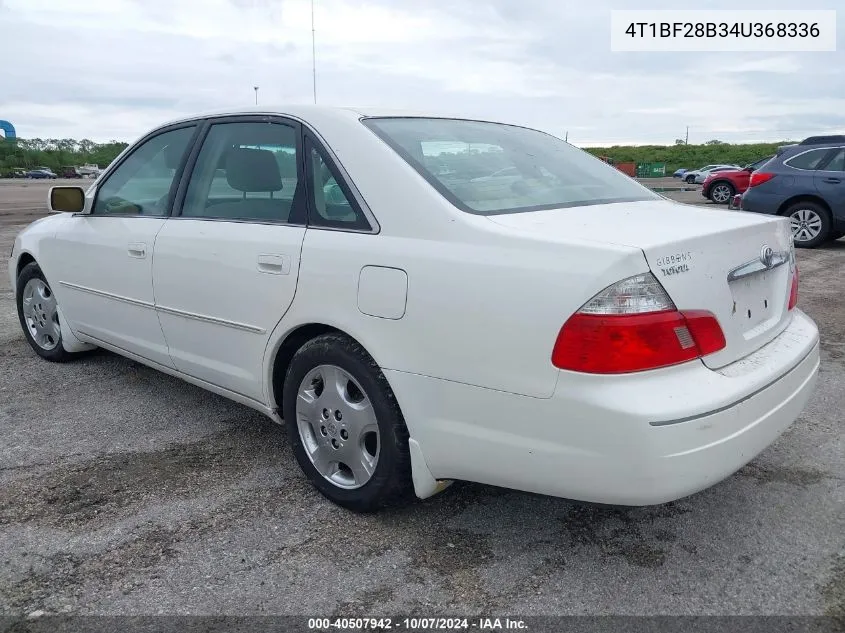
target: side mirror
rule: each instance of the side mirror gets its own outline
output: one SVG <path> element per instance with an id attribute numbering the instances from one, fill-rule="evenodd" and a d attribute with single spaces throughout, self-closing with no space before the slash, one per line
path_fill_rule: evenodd
<path id="1" fill-rule="evenodd" d="M 85 199 L 85 192 L 81 187 L 71 186 L 55 186 L 50 188 L 48 199 L 49 210 L 54 213 L 58 212 L 81 213 L 84 209 Z"/>

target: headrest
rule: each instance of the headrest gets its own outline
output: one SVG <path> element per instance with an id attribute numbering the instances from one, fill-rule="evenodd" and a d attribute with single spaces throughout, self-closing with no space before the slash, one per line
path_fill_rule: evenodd
<path id="1" fill-rule="evenodd" d="M 249 148 L 232 148 L 226 154 L 226 174 L 228 185 L 234 189 L 244 192 L 274 192 L 283 189 L 281 176 L 278 164 L 272 151 Z"/>

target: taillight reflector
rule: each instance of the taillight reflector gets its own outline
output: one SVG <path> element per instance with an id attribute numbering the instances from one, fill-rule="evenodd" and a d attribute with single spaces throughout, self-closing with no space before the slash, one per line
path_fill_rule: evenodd
<path id="1" fill-rule="evenodd" d="M 759 172 L 755 172 L 751 174 L 749 184 L 749 188 L 757 186 L 769 181 L 770 180 L 775 177 L 775 173 Z"/>
<path id="2" fill-rule="evenodd" d="M 614 315 L 575 313 L 561 328 L 553 349 L 552 362 L 558 368 L 572 371 L 601 374 L 615 374 L 641 371 L 679 364 L 716 352 L 725 347 L 725 337 L 714 314 L 704 311 L 687 311 L 665 310 L 647 313 Z"/>
<path id="3" fill-rule="evenodd" d="M 791 310 L 797 306 L 798 300 L 799 276 L 798 270 L 797 266 L 794 267 L 790 290 L 788 305 L 788 310 Z"/>

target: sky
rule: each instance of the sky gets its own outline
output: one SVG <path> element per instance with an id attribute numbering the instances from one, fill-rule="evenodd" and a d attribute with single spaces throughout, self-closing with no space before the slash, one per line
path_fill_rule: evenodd
<path id="1" fill-rule="evenodd" d="M 845 55 L 840 34 L 837 53 L 635 53 L 610 51 L 610 10 L 679 8 L 678 2 L 619 0 L 314 0 L 317 102 L 326 105 L 387 107 L 491 119 L 537 127 L 581 146 L 623 144 L 670 144 L 688 132 L 690 144 L 716 139 L 731 142 L 779 141 L 816 134 L 845 132 Z M 131 141 L 164 121 L 202 111 L 254 105 L 256 85 L 260 105 L 312 102 L 311 0 L 0 0 L 0 118 L 14 123 L 19 137 Z M 699 0 L 694 9 L 835 9 L 842 0 L 791 0 Z M 845 4 L 837 16 L 837 33 L 845 33 Z"/>

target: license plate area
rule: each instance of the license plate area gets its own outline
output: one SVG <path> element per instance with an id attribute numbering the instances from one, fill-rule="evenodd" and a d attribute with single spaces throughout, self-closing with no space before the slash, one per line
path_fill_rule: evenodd
<path id="1" fill-rule="evenodd" d="M 731 313 L 731 319 L 743 333 L 753 329 L 770 320 L 778 314 L 781 306 L 777 304 L 773 292 L 776 270 L 768 270 L 730 282 L 729 286 L 733 301 Z"/>

